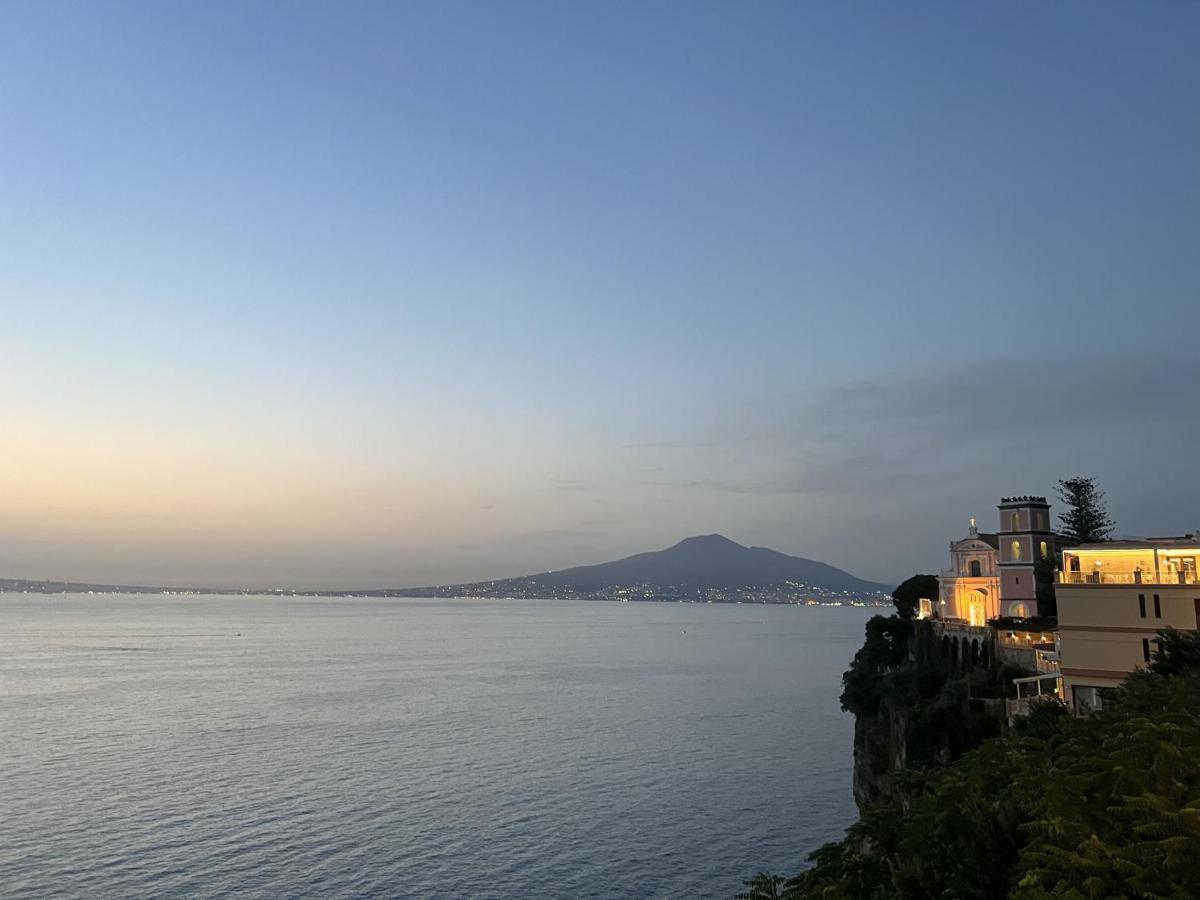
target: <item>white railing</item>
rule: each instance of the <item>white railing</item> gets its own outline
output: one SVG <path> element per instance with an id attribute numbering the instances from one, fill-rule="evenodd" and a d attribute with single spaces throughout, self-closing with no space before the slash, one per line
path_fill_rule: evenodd
<path id="1" fill-rule="evenodd" d="M 1035 651 L 1035 669 L 1039 674 L 1056 673 L 1060 671 L 1060 665 L 1057 653 L 1049 653 L 1042 651 Z"/>
<path id="2" fill-rule="evenodd" d="M 1149 572 L 1112 572 L 1108 571 L 1074 572 L 1065 571 L 1060 573 L 1062 584 L 1131 584 L 1164 585 L 1184 584 L 1189 585 L 1200 584 L 1200 579 L 1195 572 L 1183 571 L 1159 573 Z"/>

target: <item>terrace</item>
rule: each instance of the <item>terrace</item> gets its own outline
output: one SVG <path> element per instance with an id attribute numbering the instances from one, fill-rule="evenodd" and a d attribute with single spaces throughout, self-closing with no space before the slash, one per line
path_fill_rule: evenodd
<path id="1" fill-rule="evenodd" d="M 1167 585 L 1200 585 L 1200 543 L 1192 534 L 1182 538 L 1113 541 L 1103 544 L 1087 545 L 1063 551 L 1063 567 L 1059 577 L 1062 584 L 1078 585 L 1129 584 Z"/>

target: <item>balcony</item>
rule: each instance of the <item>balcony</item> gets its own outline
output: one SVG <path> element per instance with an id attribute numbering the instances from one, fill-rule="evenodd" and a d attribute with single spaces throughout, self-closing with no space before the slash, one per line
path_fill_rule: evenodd
<path id="1" fill-rule="evenodd" d="M 1196 571 L 1184 570 L 1158 573 L 1142 571 L 1126 572 L 1117 572 L 1096 570 L 1089 572 L 1060 572 L 1060 583 L 1077 585 L 1090 584 L 1097 585 L 1108 584 L 1183 585 L 1193 585 L 1200 584 L 1200 578 Z"/>
<path id="2" fill-rule="evenodd" d="M 1031 711 L 1032 705 L 1036 702 L 1055 700 L 1062 702 L 1064 695 L 1061 677 L 1053 673 L 1047 673 L 1029 677 L 1012 679 L 1018 697 L 1006 700 L 1006 708 L 1009 724 L 1017 717 L 1028 715 Z"/>
<path id="3" fill-rule="evenodd" d="M 1057 651 L 1052 651 L 1035 649 L 1035 670 L 1040 674 L 1045 674 L 1058 673 L 1060 670 L 1060 660 Z"/>

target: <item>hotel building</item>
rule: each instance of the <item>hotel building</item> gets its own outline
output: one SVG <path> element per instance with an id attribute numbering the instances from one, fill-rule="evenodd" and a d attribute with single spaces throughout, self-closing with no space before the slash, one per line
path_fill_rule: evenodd
<path id="1" fill-rule="evenodd" d="M 1102 707 L 1106 691 L 1117 686 L 1128 674 L 1148 664 L 1157 645 L 1156 631 L 1169 627 L 1184 631 L 1200 628 L 1200 539 L 1195 534 L 1182 537 L 1138 540 L 1118 540 L 1064 549 L 1060 582 L 1057 587 L 1059 657 L 1067 702 L 1082 713 Z"/>

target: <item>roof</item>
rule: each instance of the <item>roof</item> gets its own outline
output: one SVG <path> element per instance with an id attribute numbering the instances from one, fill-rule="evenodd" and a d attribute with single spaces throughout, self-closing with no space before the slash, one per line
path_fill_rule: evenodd
<path id="1" fill-rule="evenodd" d="M 1092 551 L 1167 548 L 1188 548 L 1195 547 L 1200 549 L 1200 539 L 1195 535 L 1190 534 L 1181 536 L 1138 538 L 1126 538 L 1108 541 L 1080 544 L 1065 549 L 1071 551 Z"/>
<path id="2" fill-rule="evenodd" d="M 1049 508 L 1049 504 L 1044 496 L 1028 496 L 1002 497 L 998 508 L 1002 509 L 1006 508 L 1026 506 L 1035 506 Z"/>
<path id="3" fill-rule="evenodd" d="M 1048 673 L 1025 677 L 1011 679 L 1014 684 L 1024 684 L 1047 680 L 1056 680 L 1061 677 L 1061 673 L 1056 672 Z"/>
<path id="4" fill-rule="evenodd" d="M 997 534 L 991 533 L 974 533 L 962 538 L 952 541 L 950 546 L 955 547 L 968 542 L 977 540 L 983 542 L 993 549 L 998 549 L 999 543 Z"/>

